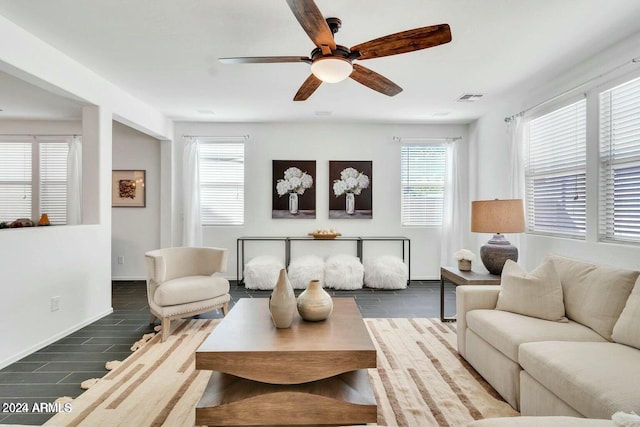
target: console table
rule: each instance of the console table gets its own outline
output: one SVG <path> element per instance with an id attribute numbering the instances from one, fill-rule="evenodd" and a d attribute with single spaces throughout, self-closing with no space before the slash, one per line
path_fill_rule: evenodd
<path id="1" fill-rule="evenodd" d="M 286 266 L 290 264 L 292 249 L 292 242 L 304 241 L 323 242 L 351 242 L 355 243 L 355 251 L 358 258 L 363 261 L 364 248 L 366 242 L 382 241 L 399 242 L 402 247 L 402 260 L 407 264 L 408 270 L 408 283 L 411 279 L 410 255 L 411 249 L 411 243 L 409 237 L 399 236 L 340 236 L 333 239 L 319 239 L 309 236 L 244 236 L 237 238 L 236 257 L 237 261 L 236 276 L 238 283 L 243 283 L 244 279 L 243 275 L 245 263 L 245 244 L 249 242 L 263 241 L 277 241 L 283 243 L 284 257 Z"/>

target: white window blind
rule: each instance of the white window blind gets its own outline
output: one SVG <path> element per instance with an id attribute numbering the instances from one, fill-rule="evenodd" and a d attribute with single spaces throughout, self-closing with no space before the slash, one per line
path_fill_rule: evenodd
<path id="1" fill-rule="evenodd" d="M 31 138 L 27 141 L 0 141 L 0 221 L 11 222 L 18 218 L 28 218 L 37 221 L 42 213 L 47 213 L 51 224 L 66 224 L 67 187 L 66 182 L 68 143 L 56 141 L 44 141 L 39 138 Z"/>
<path id="2" fill-rule="evenodd" d="M 528 138 L 528 152 L 525 170 L 527 221 L 528 231 L 563 235 L 584 238 L 586 231 L 586 204 L 585 200 L 586 156 L 586 100 L 579 101 L 532 120 L 528 124 L 527 130 Z"/>
<path id="3" fill-rule="evenodd" d="M 446 159 L 446 147 L 442 145 L 402 145 L 401 150 L 401 222 L 403 226 L 442 226 Z"/>
<path id="4" fill-rule="evenodd" d="M 20 218 L 31 218 L 32 204 L 32 142 L 0 142 L 0 221 L 10 222 Z"/>
<path id="5" fill-rule="evenodd" d="M 244 143 L 208 142 L 201 142 L 199 154 L 200 198 L 202 225 L 242 225 L 244 221 Z"/>
<path id="6" fill-rule="evenodd" d="M 67 166 L 68 146 L 67 142 L 61 143 L 48 142 L 39 144 L 40 152 L 39 156 L 40 162 L 40 175 L 39 198 L 40 204 L 39 209 L 41 213 L 47 213 L 51 224 L 66 224 L 67 198 Z"/>
<path id="7" fill-rule="evenodd" d="M 635 79 L 600 94 L 600 172 L 600 239 L 607 240 L 640 242 L 640 79 Z"/>

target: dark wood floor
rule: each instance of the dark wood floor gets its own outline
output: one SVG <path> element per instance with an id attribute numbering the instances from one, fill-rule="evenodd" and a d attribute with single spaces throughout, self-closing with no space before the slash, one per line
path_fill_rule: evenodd
<path id="1" fill-rule="evenodd" d="M 130 348 L 133 343 L 152 330 L 146 296 L 146 286 L 144 282 L 114 282 L 112 288 L 112 299 L 113 313 L 1 370 L 0 375 L 0 424 L 41 425 L 54 414 L 31 413 L 34 404 L 53 401 L 62 396 L 76 397 L 82 393 L 80 383 L 87 379 L 101 377 L 106 374 L 105 363 L 114 360 L 123 360 L 131 354 Z M 364 317 L 439 317 L 439 281 L 412 281 L 408 289 L 391 291 L 366 289 L 354 291 L 332 291 L 333 296 L 353 296 Z M 232 283 L 231 288 L 232 305 L 241 298 L 267 298 L 272 291 L 252 291 Z M 455 311 L 455 288 L 449 284 L 445 293 L 446 316 L 452 316 Z M 199 317 L 214 318 L 223 317 L 217 310 Z M 26 407 L 30 409 L 29 413 L 18 413 L 14 410 Z"/>

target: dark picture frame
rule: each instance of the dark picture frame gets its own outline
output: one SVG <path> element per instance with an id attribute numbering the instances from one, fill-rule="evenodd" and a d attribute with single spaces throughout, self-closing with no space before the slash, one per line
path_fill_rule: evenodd
<path id="1" fill-rule="evenodd" d="M 272 218 L 277 219 L 283 218 L 296 219 L 316 219 L 316 160 L 273 160 L 272 169 Z"/>
<path id="2" fill-rule="evenodd" d="M 146 170 L 112 170 L 112 207 L 137 207 L 142 208 L 146 207 Z"/>
<path id="3" fill-rule="evenodd" d="M 369 219 L 373 218 L 372 201 L 372 192 L 373 178 L 372 161 L 329 161 L 329 219 Z M 351 197 L 346 193 L 352 193 Z"/>

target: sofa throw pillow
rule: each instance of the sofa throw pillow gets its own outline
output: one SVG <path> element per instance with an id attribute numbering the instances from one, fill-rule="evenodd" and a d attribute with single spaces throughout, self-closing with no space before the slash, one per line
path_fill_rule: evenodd
<path id="1" fill-rule="evenodd" d="M 513 261 L 509 260 L 505 264 L 502 272 L 500 289 L 496 309 L 552 321 L 568 322 L 565 315 L 561 282 L 552 261 L 545 261 L 532 271 L 528 273 Z"/>
<path id="2" fill-rule="evenodd" d="M 592 329 L 611 342 L 613 328 L 618 319 L 639 276 L 640 272 L 613 267 L 592 264 L 574 259 L 548 254 L 545 258 L 551 259 L 561 280 L 565 307 L 565 314 L 567 318 L 582 324 Z"/>
<path id="3" fill-rule="evenodd" d="M 640 349 L 640 278 L 638 278 L 620 316 L 614 326 L 612 335 L 613 341 Z"/>

